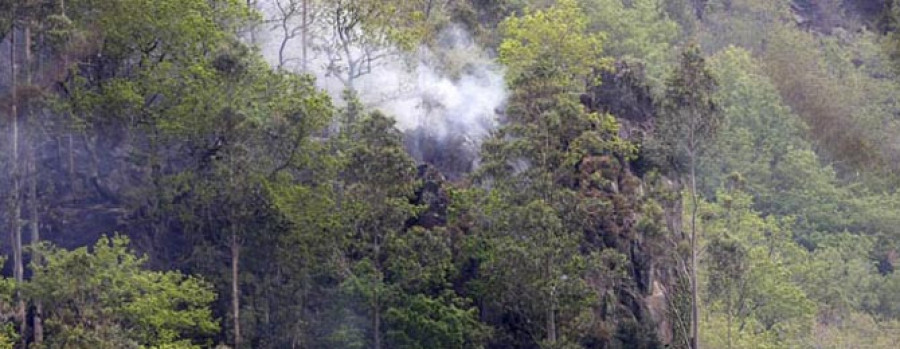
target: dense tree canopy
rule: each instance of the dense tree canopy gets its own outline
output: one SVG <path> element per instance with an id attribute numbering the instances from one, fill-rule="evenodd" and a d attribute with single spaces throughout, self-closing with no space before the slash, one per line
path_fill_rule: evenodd
<path id="1" fill-rule="evenodd" d="M 495 1 L 255 0 L 0 0 L 0 187 L 3 267 L 0 279 L 0 348 L 847 348 L 892 348 L 900 338 L 900 175 L 900 48 L 900 4 L 896 1 L 788 0 L 499 0 Z M 441 174 L 447 161 L 464 170 Z"/>

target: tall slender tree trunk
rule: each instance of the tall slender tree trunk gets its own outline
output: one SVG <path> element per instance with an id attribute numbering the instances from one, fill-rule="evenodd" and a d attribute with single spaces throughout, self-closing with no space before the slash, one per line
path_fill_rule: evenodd
<path id="1" fill-rule="evenodd" d="M 37 184 L 37 171 L 35 151 L 33 143 L 35 138 L 32 138 L 32 144 L 28 153 L 28 172 L 30 175 L 28 179 L 28 202 L 30 234 L 30 246 L 32 246 L 31 255 L 31 259 L 32 263 L 41 263 L 41 257 L 36 248 L 40 240 L 39 230 L 40 220 L 38 207 Z M 33 339 L 35 344 L 41 344 L 43 340 L 42 311 L 42 307 L 40 303 L 35 303 L 33 317 Z"/>
<path id="2" fill-rule="evenodd" d="M 13 256 L 13 269 L 15 282 L 22 284 L 24 273 L 23 268 L 21 235 L 22 235 L 21 205 L 22 197 L 20 154 L 20 136 L 18 108 L 18 96 L 17 91 L 18 87 L 16 63 L 16 30 L 14 25 L 10 31 L 10 58 L 12 101 L 11 105 L 12 131 L 12 156 L 12 176 L 13 182 L 12 205 L 10 220 L 11 228 L 10 234 Z M 25 309 L 24 302 L 17 290 L 16 295 L 17 300 L 16 317 L 20 324 L 20 334 L 24 348 L 27 328 L 25 318 Z"/>
<path id="3" fill-rule="evenodd" d="M 373 349 L 381 349 L 382 345 L 381 340 L 381 303 L 382 301 L 380 291 L 385 282 L 383 269 L 381 263 L 381 250 L 383 239 L 378 232 L 372 235 L 372 243 L 375 268 L 378 272 L 378 284 L 373 285 L 372 309 L 373 335 Z"/>
<path id="4" fill-rule="evenodd" d="M 377 290 L 375 290 L 373 302 L 373 335 L 374 349 L 381 349 L 381 334 L 380 336 L 381 328 L 380 330 L 381 325 L 380 316 L 381 318 L 380 308 L 380 304 L 379 295 Z"/>
<path id="5" fill-rule="evenodd" d="M 26 107 L 28 116 L 27 125 L 30 125 L 27 159 L 28 187 L 28 204 L 31 239 L 30 244 L 33 248 L 31 252 L 31 261 L 34 263 L 40 263 L 40 257 L 35 247 L 36 247 L 40 240 L 39 233 L 40 220 L 38 207 L 37 184 L 36 146 L 38 137 L 37 126 L 37 122 L 32 103 L 29 102 Z M 25 62 L 26 84 L 30 86 L 33 82 L 33 67 L 32 38 L 30 23 L 25 28 Z M 42 306 L 36 303 L 33 318 L 33 334 L 35 343 L 42 343 L 43 339 L 43 329 L 41 321 Z"/>
<path id="6" fill-rule="evenodd" d="M 302 0 L 302 26 L 301 35 L 302 45 L 301 50 L 302 68 L 304 73 L 308 72 L 308 58 L 307 54 L 309 23 L 308 24 L 309 17 L 308 12 L 309 8 L 308 4 L 309 0 Z"/>
<path id="7" fill-rule="evenodd" d="M 232 227 L 231 246 L 231 280 L 232 302 L 233 323 L 234 333 L 234 340 L 233 340 L 235 349 L 240 349 L 242 342 L 240 326 L 240 305 L 239 282 L 239 269 L 240 247 L 236 231 Z"/>
<path id="8" fill-rule="evenodd" d="M 20 132 L 19 127 L 18 72 L 16 68 L 16 30 L 14 25 L 10 31 L 10 43 L 9 47 L 10 65 L 10 71 L 12 83 L 12 95 L 11 112 L 13 132 L 12 136 L 13 152 L 12 171 L 13 182 L 12 207 L 10 220 L 11 228 L 10 234 L 13 256 L 13 274 L 17 284 L 21 284 L 24 279 L 24 272 L 22 256 L 22 177 L 21 158 L 19 152 L 21 145 L 19 139 Z M 19 332 L 22 337 L 22 346 L 25 347 L 26 332 L 28 327 L 25 321 L 25 303 L 20 293 L 16 291 L 17 302 L 16 307 L 16 319 L 19 323 Z M 30 44 L 28 41 L 29 31 L 25 28 L 26 45 Z"/>
<path id="9" fill-rule="evenodd" d="M 549 343 L 554 344 L 557 342 L 557 329 L 555 309 L 555 296 L 556 298 L 555 286 L 551 286 L 548 303 L 547 316 L 547 338 Z M 550 278 L 552 277 L 551 268 L 551 258 L 548 258 L 545 265 L 546 269 L 547 277 Z"/>
<path id="10" fill-rule="evenodd" d="M 258 27 L 256 24 L 252 24 L 250 29 L 250 41 L 252 45 L 252 46 L 256 47 L 258 42 L 257 31 Z M 257 6 L 257 0 L 247 0 L 247 7 L 252 10 L 257 11 L 255 10 L 259 10 Z"/>
<path id="11" fill-rule="evenodd" d="M 552 299 L 550 301 L 551 303 L 548 309 L 547 316 L 548 317 L 547 321 L 548 343 L 557 343 L 557 330 L 555 312 L 555 305 Z"/>
<path id="12" fill-rule="evenodd" d="M 240 206 L 232 206 L 224 210 L 227 216 L 226 221 L 230 230 L 231 287 L 231 296 L 233 336 L 234 349 L 240 349 L 242 346 L 242 339 L 240 319 L 240 257 L 241 243 L 240 239 L 242 217 L 240 215 L 242 212 Z M 237 188 L 235 175 L 236 169 L 235 161 L 236 149 L 229 149 L 227 158 L 228 162 L 227 172 L 228 180 L 227 188 L 231 195 L 238 195 L 241 191 Z M 232 86 L 228 86 L 227 91 L 230 100 L 234 93 Z M 233 197 L 225 195 L 226 201 L 232 202 Z M 233 131 L 229 125 L 228 132 Z M 250 0 L 247 1 L 249 6 Z"/>
<path id="13" fill-rule="evenodd" d="M 12 244 L 13 252 L 15 257 L 15 236 L 20 224 L 18 210 L 20 210 L 19 206 L 18 157 L 18 120 L 16 62 L 15 63 L 16 53 L 16 36 L 15 29 L 13 26 L 10 31 L 10 45 L 9 52 L 10 68 L 11 88 L 10 119 L 12 130 L 10 142 L 12 145 L 12 161 L 9 174 L 12 180 L 13 189 L 11 195 L 11 209 L 9 212 L 10 233 L 9 237 Z M 15 5 L 12 10 L 15 12 Z"/>
<path id="14" fill-rule="evenodd" d="M 727 311 L 727 348 L 730 349 L 733 347 L 732 338 L 732 325 L 733 321 L 732 306 L 732 295 L 730 291 L 729 291 L 727 299 L 728 304 Z"/>
<path id="15" fill-rule="evenodd" d="M 696 155 L 693 150 L 690 156 L 690 171 L 692 207 L 691 222 L 691 279 L 692 312 L 691 331 L 691 341 L 693 349 L 700 349 L 699 338 L 699 306 L 697 270 L 697 248 L 696 244 L 697 240 L 696 231 L 696 218 L 698 209 L 697 204 L 696 171 Z"/>
<path id="16" fill-rule="evenodd" d="M 74 151 L 74 137 L 70 130 L 67 136 L 67 171 L 71 195 L 74 197 L 78 190 L 76 185 Z M 62 81 L 63 83 L 68 79 L 69 59 L 67 49 L 62 50 L 63 66 L 64 72 Z M 66 17 L 66 5 L 64 0 L 59 1 L 60 12 L 61 16 Z M 74 115 L 70 114 L 71 121 L 74 123 Z"/>
<path id="17" fill-rule="evenodd" d="M 29 181 L 30 190 L 31 232 L 31 245 L 34 249 L 32 251 L 32 263 L 42 263 L 41 257 L 36 247 L 40 244 L 39 226 L 40 219 L 38 211 L 37 185 L 36 174 L 36 167 L 34 159 L 34 150 L 32 149 L 31 155 L 32 159 L 31 164 L 31 171 L 32 175 Z M 34 303 L 33 326 L 33 336 L 34 344 L 39 345 L 43 343 L 42 303 Z"/>

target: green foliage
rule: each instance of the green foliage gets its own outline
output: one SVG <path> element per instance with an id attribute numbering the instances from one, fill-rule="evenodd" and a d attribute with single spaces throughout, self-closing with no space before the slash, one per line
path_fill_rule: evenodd
<path id="1" fill-rule="evenodd" d="M 4 277 L 0 279 L 0 308 L 5 312 L 11 312 L 15 311 L 13 307 L 17 288 L 17 286 L 14 280 L 9 278 Z M 16 329 L 14 322 L 9 319 L 0 320 L 0 348 L 5 349 L 11 349 L 15 348 L 15 344 L 20 340 L 20 336 Z M 6 259 L 5 257 L 0 257 L 0 262 L 5 263 Z"/>
<path id="2" fill-rule="evenodd" d="M 348 138 L 355 140 L 346 151 L 346 166 L 342 172 L 346 183 L 345 199 L 341 208 L 347 235 L 343 249 L 346 268 L 342 270 L 341 293 L 346 295 L 348 305 L 360 319 L 369 319 L 354 326 L 366 337 L 354 339 L 339 332 L 349 330 L 346 326 L 332 335 L 343 347 L 359 344 L 405 348 L 428 348 L 433 347 L 464 348 L 481 346 L 490 330 L 478 320 L 478 312 L 466 298 L 459 296 L 448 286 L 456 276 L 448 233 L 444 229 L 427 230 L 420 227 L 407 228 L 407 222 L 422 209 L 410 202 L 416 185 L 414 164 L 403 148 L 402 136 L 394 126 L 394 121 L 375 111 L 349 126 Z"/>
<path id="3" fill-rule="evenodd" d="M 814 338 L 809 341 L 809 346 L 824 348 L 838 348 L 850 346 L 855 346 L 871 348 L 890 348 L 896 345 L 900 331 L 900 323 L 896 320 L 880 320 L 868 314 L 862 313 L 852 313 L 839 324 L 826 327 Z"/>
<path id="4" fill-rule="evenodd" d="M 883 14 L 882 25 L 887 33 L 882 45 L 884 46 L 886 52 L 894 63 L 894 70 L 900 68 L 900 45 L 900 3 L 894 0 L 887 0 Z"/>
<path id="5" fill-rule="evenodd" d="M 93 23 L 93 30 L 84 33 L 89 36 L 86 41 L 104 40 L 103 53 L 118 58 L 124 58 L 136 53 L 152 54 L 157 57 L 162 53 L 170 54 L 170 59 L 196 59 L 204 57 L 204 50 L 215 49 L 222 40 L 226 38 L 230 30 L 245 24 L 252 16 L 238 0 L 217 0 L 212 2 L 196 0 L 184 1 L 161 1 L 131 0 L 123 1 L 71 0 L 66 2 L 67 14 L 76 23 Z"/>
<path id="6" fill-rule="evenodd" d="M 101 348 L 124 347 L 197 347 L 218 330 L 219 326 L 209 307 L 216 297 L 209 283 L 174 271 L 162 272 L 150 271 L 142 269 L 145 259 L 137 256 L 127 248 L 128 239 L 117 236 L 113 238 L 101 238 L 91 250 L 84 248 L 68 251 L 47 246 L 41 247 L 44 263 L 32 266 L 33 276 L 22 288 L 23 297 L 44 306 L 47 332 L 46 345 L 50 347 L 94 347 Z"/>
<path id="7" fill-rule="evenodd" d="M 688 342 L 691 296 L 685 257 L 691 250 L 683 238 L 684 208 L 698 208 L 702 344 L 711 348 L 890 347 L 898 340 L 900 201 L 896 189 L 898 110 L 896 1 L 890 2 L 877 33 L 857 24 L 849 5 L 843 18 L 835 18 L 837 1 L 668 0 L 312 1 L 312 19 L 329 27 L 313 29 L 315 55 L 331 60 L 328 73 L 344 78 L 346 105 L 337 109 L 312 78 L 269 67 L 253 44 L 268 26 L 249 6 L 266 1 L 210 0 L 0 1 L 0 37 L 7 41 L 15 26 L 19 83 L 2 87 L 20 92 L 18 101 L 0 97 L 4 112 L 11 102 L 28 101 L 22 156 L 35 149 L 34 167 L 22 175 L 36 181 L 37 197 L 18 196 L 38 204 L 39 214 L 15 217 L 69 243 L 84 238 L 55 233 L 61 225 L 77 234 L 117 226 L 128 230 L 147 258 L 135 256 L 118 236 L 70 252 L 43 244 L 24 284 L 0 280 L 1 349 L 22 342 L 33 347 L 188 348 L 233 341 L 239 324 L 244 347 L 471 348 L 681 347 Z M 379 69 L 379 60 L 423 47 L 438 51 L 445 45 L 436 33 L 460 21 L 505 65 L 508 99 L 499 128 L 482 141 L 477 172 L 452 184 L 416 165 L 391 117 L 365 109 L 351 80 Z M 615 58 L 645 72 L 648 93 L 640 108 L 658 107 L 652 121 L 632 120 L 578 94 L 596 88 Z M 686 175 L 689 160 L 701 181 L 696 204 L 685 205 L 671 174 Z M 29 326 L 40 308 L 45 318 L 43 344 Z M 13 160 L 10 142 L 0 142 L 3 168 Z M 28 303 L 23 326 L 16 313 L 19 300 Z M 31 63 L 24 56 L 26 28 L 31 35 Z M 0 192 L 12 191 L 8 176 L 0 176 Z M 689 36 L 699 43 L 674 55 Z M 214 316 L 230 319 L 241 314 L 222 330 Z M 647 154 L 662 168 L 645 170 Z M 441 223 L 418 226 L 426 214 Z M 203 274 L 202 280 L 172 270 Z M 634 135 L 646 135 L 640 150 Z"/>
<path id="8" fill-rule="evenodd" d="M 700 215 L 711 218 L 704 221 L 703 229 L 707 243 L 708 256 L 705 260 L 705 277 L 707 286 L 705 311 L 716 315 L 716 319 L 703 324 L 706 329 L 703 341 L 714 347 L 747 347 L 753 345 L 775 347 L 795 345 L 809 333 L 816 313 L 816 303 L 812 301 L 800 284 L 796 284 L 797 268 L 806 258 L 806 251 L 793 241 L 789 228 L 789 222 L 778 221 L 773 217 L 764 218 L 752 209 L 752 198 L 740 189 L 739 182 L 732 189 L 717 195 L 717 204 L 704 210 Z"/>
<path id="9" fill-rule="evenodd" d="M 618 138 L 618 124 L 611 116 L 586 112 L 574 94 L 596 84 L 595 72 L 606 67 L 608 60 L 602 56 L 602 35 L 587 33 L 587 20 L 575 1 L 563 1 L 545 10 L 530 12 L 522 17 L 512 17 L 502 24 L 504 40 L 500 47 L 500 58 L 510 70 L 507 75 L 512 92 L 507 112 L 509 120 L 498 135 L 484 144 L 484 161 L 480 172 L 485 176 L 515 176 L 530 179 L 526 181 L 503 181 L 511 185 L 529 185 L 531 190 L 550 196 L 552 185 L 571 177 L 577 163 L 587 156 L 613 154 L 629 157 L 635 150 L 634 146 Z M 571 34 L 584 33 L 587 37 Z"/>
<path id="10" fill-rule="evenodd" d="M 747 184 L 757 186 L 752 188 L 752 192 L 764 191 L 763 182 L 771 178 L 772 167 L 777 167 L 787 157 L 785 153 L 810 148 L 803 138 L 806 125 L 784 105 L 777 90 L 765 76 L 761 68 L 748 51 L 735 47 L 730 47 L 716 54 L 710 61 L 710 68 L 717 78 L 720 87 L 716 92 L 715 99 L 721 108 L 723 117 L 720 133 L 716 138 L 715 150 L 708 156 L 709 168 L 715 168 L 718 173 L 709 173 L 713 181 L 706 183 L 713 188 L 718 187 L 731 172 L 738 172 L 747 179 Z M 785 185 L 778 187 L 787 188 L 791 186 Z"/>
<path id="11" fill-rule="evenodd" d="M 876 132 L 868 132 L 863 126 L 863 122 L 857 123 L 854 119 L 855 109 L 863 107 L 849 90 L 846 91 L 841 78 L 831 75 L 827 62 L 822 61 L 823 52 L 818 49 L 820 43 L 817 38 L 808 34 L 788 28 L 779 27 L 773 34 L 770 45 L 765 57 L 771 79 L 782 95 L 786 103 L 796 111 L 810 128 L 812 137 L 819 148 L 825 151 L 823 155 L 826 159 L 832 159 L 838 164 L 876 169 L 884 165 L 884 154 L 878 150 Z"/>
<path id="12" fill-rule="evenodd" d="M 677 42 L 680 29 L 678 24 L 668 17 L 664 4 L 669 1 L 653 0 L 624 1 L 620 0 L 582 0 L 582 5 L 589 20 L 589 26 L 592 32 L 601 32 L 607 35 L 604 48 L 608 55 L 630 62 L 643 64 L 649 84 L 656 89 L 662 89 L 671 64 L 677 57 L 673 45 Z"/>
<path id="13" fill-rule="evenodd" d="M 471 282 L 473 297 L 486 308 L 482 310 L 495 327 L 493 345 L 533 346 L 564 348 L 586 345 L 636 345 L 655 342 L 635 319 L 634 310 L 622 305 L 635 288 L 628 268 L 639 262 L 629 259 L 626 251 L 614 248 L 629 244 L 631 226 L 618 220 L 617 213 L 638 211 L 642 205 L 632 196 L 636 189 L 624 167 L 637 153 L 636 145 L 619 137 L 619 123 L 612 115 L 589 112 L 576 98 L 577 93 L 596 85 L 599 70 L 607 67 L 609 61 L 601 52 L 602 35 L 590 32 L 590 21 L 575 1 L 564 1 L 544 9 L 525 13 L 522 17 L 510 18 L 502 24 L 504 39 L 500 47 L 500 57 L 509 69 L 507 76 L 511 94 L 507 110 L 507 123 L 483 144 L 481 165 L 474 178 L 491 189 L 467 198 L 468 207 L 455 217 L 479 233 L 467 240 L 467 254 L 475 256 L 480 278 Z M 652 225 L 657 216 L 643 221 L 645 226 Z"/>
<path id="14" fill-rule="evenodd" d="M 801 225 L 811 221 L 817 224 L 837 224 L 830 203 L 837 201 L 840 194 L 836 189 L 835 174 L 831 169 L 820 165 L 810 145 L 803 136 L 807 129 L 803 121 L 784 104 L 777 90 L 763 74 L 762 69 L 747 51 L 739 48 L 729 48 L 718 53 L 711 61 L 711 68 L 718 78 L 720 88 L 714 97 L 724 113 L 720 132 L 715 138 L 711 151 L 704 156 L 702 173 L 707 177 L 704 191 L 708 193 L 725 184 L 731 174 L 738 173 L 743 177 L 746 190 L 754 195 L 754 205 L 763 212 L 798 216 Z"/>
<path id="15" fill-rule="evenodd" d="M 390 347 L 403 348 L 480 348 L 489 334 L 489 328 L 478 320 L 477 309 L 473 307 L 464 299 L 449 292 L 435 297 L 419 294 L 409 296 L 396 306 L 390 307 L 385 314 L 385 319 L 390 328 L 387 332 L 387 340 Z"/>
<path id="16" fill-rule="evenodd" d="M 705 192 L 710 194 L 716 186 L 723 185 L 731 173 L 736 172 L 744 176 L 747 191 L 754 195 L 755 205 L 761 212 L 797 216 L 795 234 L 806 235 L 814 231 L 891 231 L 891 215 L 874 207 L 894 207 L 892 196 L 878 196 L 861 188 L 842 185 L 834 168 L 820 163 L 821 159 L 805 136 L 809 129 L 799 116 L 792 112 L 780 96 L 777 89 L 764 74 L 765 70 L 748 52 L 739 48 L 730 48 L 720 52 L 711 60 L 711 66 L 721 85 L 715 97 L 724 115 L 723 123 L 712 150 L 703 160 L 704 167 L 701 172 L 707 177 Z"/>
<path id="17" fill-rule="evenodd" d="M 798 273 L 798 283 L 806 289 L 807 294 L 822 307 L 820 316 L 824 318 L 849 316 L 855 310 L 873 309 L 876 302 L 874 290 L 881 278 L 876 276 L 877 272 L 874 264 L 867 256 L 873 249 L 874 238 L 834 233 L 813 238 L 816 248 L 805 263 L 801 264 L 802 272 Z"/>
<path id="18" fill-rule="evenodd" d="M 484 294 L 480 295 L 494 307 L 516 319 L 540 319 L 534 322 L 513 323 L 505 326 L 515 326 L 514 331 L 525 338 L 503 338 L 524 345 L 529 342 L 526 338 L 540 339 L 549 344 L 574 343 L 588 335 L 587 331 L 592 326 L 588 309 L 598 301 L 585 279 L 596 273 L 606 280 L 610 289 L 623 277 L 624 256 L 606 250 L 605 259 L 595 254 L 583 256 L 578 252 L 579 234 L 565 229 L 556 211 L 541 201 L 534 201 L 523 207 L 501 203 L 501 207 L 491 209 L 492 228 L 485 232 L 491 237 L 486 241 L 490 251 L 483 261 L 481 267 L 484 278 Z M 608 275 L 603 273 L 611 268 Z"/>
<path id="19" fill-rule="evenodd" d="M 704 192 L 720 206 L 729 207 L 737 201 L 731 191 L 740 188 L 744 206 L 777 226 L 752 228 L 772 234 L 779 231 L 787 236 L 780 245 L 790 247 L 774 257 L 769 253 L 755 259 L 746 257 L 757 244 L 770 250 L 770 238 L 743 243 L 735 233 L 743 229 L 729 228 L 722 235 L 707 235 L 706 272 L 708 305 L 705 325 L 707 346 L 721 347 L 841 346 L 853 341 L 880 348 L 896 334 L 884 295 L 892 293 L 888 260 L 895 249 L 887 236 L 894 236 L 895 194 L 881 186 L 894 180 L 884 170 L 884 157 L 894 153 L 881 135 L 894 127 L 884 116 L 885 110 L 897 110 L 886 96 L 892 93 L 895 73 L 888 71 L 885 56 L 876 47 L 880 38 L 864 29 L 827 28 L 829 18 L 806 17 L 807 13 L 780 2 L 711 1 L 703 31 L 705 48 L 718 52 L 710 62 L 720 86 L 714 97 L 725 117 L 711 151 L 704 156 L 702 173 L 707 179 Z M 734 327 L 740 317 L 730 315 L 728 304 L 739 297 L 725 291 L 758 286 L 769 288 L 768 295 L 786 298 L 775 309 L 786 311 L 781 315 L 801 314 L 787 303 L 814 303 L 813 326 L 801 316 L 776 331 L 746 331 L 754 326 Z M 775 259 L 774 266 L 788 272 L 778 281 L 742 285 L 736 275 L 747 275 L 752 265 L 776 276 L 780 273 L 755 260 Z M 771 309 L 768 315 L 746 313 L 758 326 L 773 319 Z M 810 32 L 800 31 L 786 19 L 813 28 Z M 708 214 L 707 222 L 723 221 L 720 214 Z M 872 338 L 856 338 L 854 331 L 868 332 Z M 862 330 L 853 326 L 864 323 L 872 330 Z M 775 284 L 788 285 L 785 289 L 768 286 Z M 714 190 L 725 186 L 729 191 Z"/>
<path id="20" fill-rule="evenodd" d="M 525 74 L 542 74 L 545 79 L 553 79 L 553 83 L 569 91 L 583 89 L 595 70 L 604 68 L 609 62 L 603 56 L 604 35 L 588 32 L 588 19 L 576 0 L 562 0 L 551 8 L 526 13 L 521 17 L 510 17 L 499 26 L 505 38 L 499 47 L 499 59 L 508 68 L 507 77 L 514 83 Z"/>
<path id="21" fill-rule="evenodd" d="M 791 26 L 790 21 L 795 19 L 791 10 L 791 2 L 776 0 L 712 0 L 708 2 L 703 24 L 700 28 L 701 42 L 711 52 L 717 52 L 733 45 L 757 53 L 766 49 L 765 45 L 771 34 L 782 26 Z"/>
<path id="22" fill-rule="evenodd" d="M 693 174 L 697 161 L 710 147 L 709 140 L 714 138 L 721 123 L 722 115 L 713 97 L 718 84 L 707 66 L 698 46 L 691 46 L 683 52 L 680 63 L 666 82 L 666 91 L 656 123 L 657 130 L 648 145 L 649 150 L 657 159 L 657 163 L 678 174 Z"/>

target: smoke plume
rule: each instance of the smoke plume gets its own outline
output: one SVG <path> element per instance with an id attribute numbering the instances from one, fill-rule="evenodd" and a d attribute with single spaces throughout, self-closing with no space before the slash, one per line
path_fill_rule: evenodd
<path id="1" fill-rule="evenodd" d="M 412 51 L 403 51 L 395 47 L 381 47 L 384 57 L 374 62 L 372 69 L 354 80 L 353 85 L 360 99 L 367 108 L 380 110 L 397 120 L 397 126 L 407 135 L 407 146 L 411 154 L 420 161 L 429 162 L 442 168 L 448 176 L 471 169 L 481 141 L 497 124 L 497 115 L 507 99 L 502 66 L 496 63 L 484 49 L 479 46 L 461 26 L 449 25 L 439 33 L 435 42 L 428 46 L 422 46 Z M 324 23 L 312 21 L 306 50 L 307 56 L 306 72 L 315 76 L 319 87 L 328 92 L 338 104 L 342 103 L 342 93 L 347 84 L 327 69 L 331 61 L 316 37 L 326 38 L 329 30 Z M 303 72 L 302 63 L 303 41 L 297 36 L 282 45 L 285 31 L 278 24 L 264 28 L 257 41 L 265 58 L 276 67 L 281 62 L 285 68 L 297 72 Z M 261 4 L 264 15 L 276 23 L 280 15 L 273 2 Z M 352 52 L 360 52 L 366 48 L 351 47 Z M 299 18 L 293 18 L 293 25 L 298 25 Z"/>

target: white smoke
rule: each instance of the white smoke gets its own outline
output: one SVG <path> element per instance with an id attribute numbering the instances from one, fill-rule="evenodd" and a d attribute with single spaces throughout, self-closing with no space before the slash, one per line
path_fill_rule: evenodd
<path id="1" fill-rule="evenodd" d="M 505 84 L 501 67 L 492 61 L 488 57 L 461 28 L 454 26 L 441 33 L 440 45 L 436 50 L 420 48 L 414 70 L 406 69 L 403 65 L 389 66 L 385 69 L 365 77 L 373 89 L 383 85 L 393 77 L 400 77 L 401 84 L 390 87 L 400 92 L 398 96 L 380 103 L 376 99 L 372 105 L 397 118 L 399 128 L 406 130 L 424 128 L 442 137 L 454 132 L 466 137 L 480 139 L 496 126 L 496 116 L 506 99 Z"/>
<path id="2" fill-rule="evenodd" d="M 396 119 L 398 128 L 406 132 L 415 130 L 442 139 L 448 136 L 461 137 L 474 146 L 497 125 L 497 111 L 503 107 L 507 96 L 502 68 L 460 26 L 450 25 L 438 35 L 437 43 L 430 47 L 420 47 L 412 53 L 390 47 L 382 49 L 388 56 L 376 62 L 371 71 L 357 78 L 353 84 L 365 106 L 371 109 L 378 109 Z M 264 29 L 257 39 L 264 57 L 274 66 L 278 66 L 280 55 L 285 68 L 302 73 L 302 42 L 298 36 L 289 41 L 279 56 L 284 32 L 275 20 Z M 317 77 L 318 86 L 329 93 L 339 104 L 345 84 L 327 70 L 329 60 L 316 46 L 315 39 L 311 38 L 307 50 L 307 72 Z M 266 18 L 277 19 L 279 15 L 276 0 L 264 0 L 260 6 Z M 329 32 L 323 25 L 314 24 L 311 29 L 313 36 Z M 359 52 L 363 48 L 351 47 L 352 51 Z M 299 17 L 291 20 L 295 26 L 299 21 Z"/>

